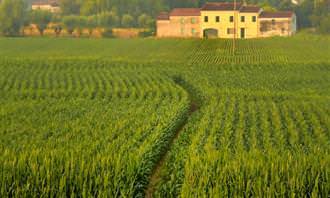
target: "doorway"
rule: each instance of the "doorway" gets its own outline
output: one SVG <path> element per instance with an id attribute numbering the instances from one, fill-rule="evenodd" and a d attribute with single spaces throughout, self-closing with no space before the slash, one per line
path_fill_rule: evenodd
<path id="1" fill-rule="evenodd" d="M 241 28 L 240 31 L 241 38 L 243 38 L 244 40 L 245 36 L 245 28 Z"/>
<path id="2" fill-rule="evenodd" d="M 216 29 L 205 29 L 203 32 L 204 36 L 203 34 L 204 38 L 218 38 L 218 30 Z"/>

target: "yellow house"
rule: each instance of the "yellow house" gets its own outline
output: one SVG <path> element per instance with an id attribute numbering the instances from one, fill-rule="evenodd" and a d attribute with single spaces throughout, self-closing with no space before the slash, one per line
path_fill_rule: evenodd
<path id="1" fill-rule="evenodd" d="M 163 13 L 158 17 L 157 24 L 157 37 L 178 37 L 223 38 L 253 38 L 273 36 L 288 36 L 293 35 L 296 31 L 296 18 L 294 12 L 264 12 L 260 7 L 252 5 L 244 5 L 240 3 L 207 3 L 201 8 L 177 8 L 168 13 Z M 189 19 L 193 17 L 198 17 L 193 24 L 189 24 Z M 191 28 L 191 31 L 197 34 L 182 34 L 183 30 L 186 32 L 190 32 L 187 28 Z"/>

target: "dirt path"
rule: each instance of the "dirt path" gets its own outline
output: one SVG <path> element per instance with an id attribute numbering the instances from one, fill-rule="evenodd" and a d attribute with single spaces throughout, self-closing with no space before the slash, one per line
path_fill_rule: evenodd
<path id="1" fill-rule="evenodd" d="M 182 131 L 184 127 L 187 123 L 188 122 L 188 118 L 196 111 L 197 111 L 199 107 L 197 102 L 195 101 L 194 101 L 193 97 L 190 97 L 190 106 L 189 110 L 188 115 L 182 123 L 177 129 L 175 133 L 175 135 L 171 140 L 168 146 L 168 148 L 163 154 L 160 159 L 157 163 L 153 170 L 152 174 L 150 177 L 149 183 L 147 188 L 145 192 L 145 197 L 148 198 L 152 198 L 155 191 L 155 189 L 161 178 L 160 175 L 164 165 L 165 165 L 165 161 L 169 153 L 169 151 L 176 140 Z M 186 87 L 179 82 L 176 83 L 178 84 L 182 87 L 190 94 Z"/>

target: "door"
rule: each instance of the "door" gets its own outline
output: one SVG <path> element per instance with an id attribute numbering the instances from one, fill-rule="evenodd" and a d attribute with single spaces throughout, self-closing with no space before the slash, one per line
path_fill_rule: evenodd
<path id="1" fill-rule="evenodd" d="M 245 38 L 245 28 L 241 28 L 240 31 L 241 38 Z"/>
<path id="2" fill-rule="evenodd" d="M 218 30 L 216 29 L 205 29 L 204 32 L 204 38 L 218 38 Z"/>

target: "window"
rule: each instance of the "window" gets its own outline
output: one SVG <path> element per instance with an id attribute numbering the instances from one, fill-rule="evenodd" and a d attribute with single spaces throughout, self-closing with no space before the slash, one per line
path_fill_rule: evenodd
<path id="1" fill-rule="evenodd" d="M 281 28 L 282 35 L 283 34 L 285 33 L 285 28 Z"/>
<path id="2" fill-rule="evenodd" d="M 245 22 L 245 16 L 241 16 L 241 22 Z"/>
<path id="3" fill-rule="evenodd" d="M 194 24 L 196 23 L 196 18 L 191 18 L 191 23 Z"/>
<path id="4" fill-rule="evenodd" d="M 180 19 L 180 22 L 182 25 L 185 21 L 183 17 Z"/>
<path id="5" fill-rule="evenodd" d="M 232 16 L 230 16 L 230 20 L 229 18 L 230 22 L 232 22 L 234 21 L 234 17 Z"/>
<path id="6" fill-rule="evenodd" d="M 204 22 L 208 22 L 208 16 L 205 16 L 204 18 Z"/>
<path id="7" fill-rule="evenodd" d="M 196 31 L 193 27 L 191 30 L 192 35 L 195 35 Z"/>
<path id="8" fill-rule="evenodd" d="M 234 28 L 227 28 L 227 34 L 234 34 L 235 30 Z"/>
<path id="9" fill-rule="evenodd" d="M 256 16 L 252 16 L 252 22 L 256 22 Z"/>
<path id="10" fill-rule="evenodd" d="M 184 35 L 184 28 L 181 28 L 181 34 Z"/>
<path id="11" fill-rule="evenodd" d="M 272 19 L 272 25 L 275 25 L 275 21 L 276 23 L 275 19 Z"/>
<path id="12" fill-rule="evenodd" d="M 220 16 L 216 16 L 216 22 L 220 22 Z"/>

